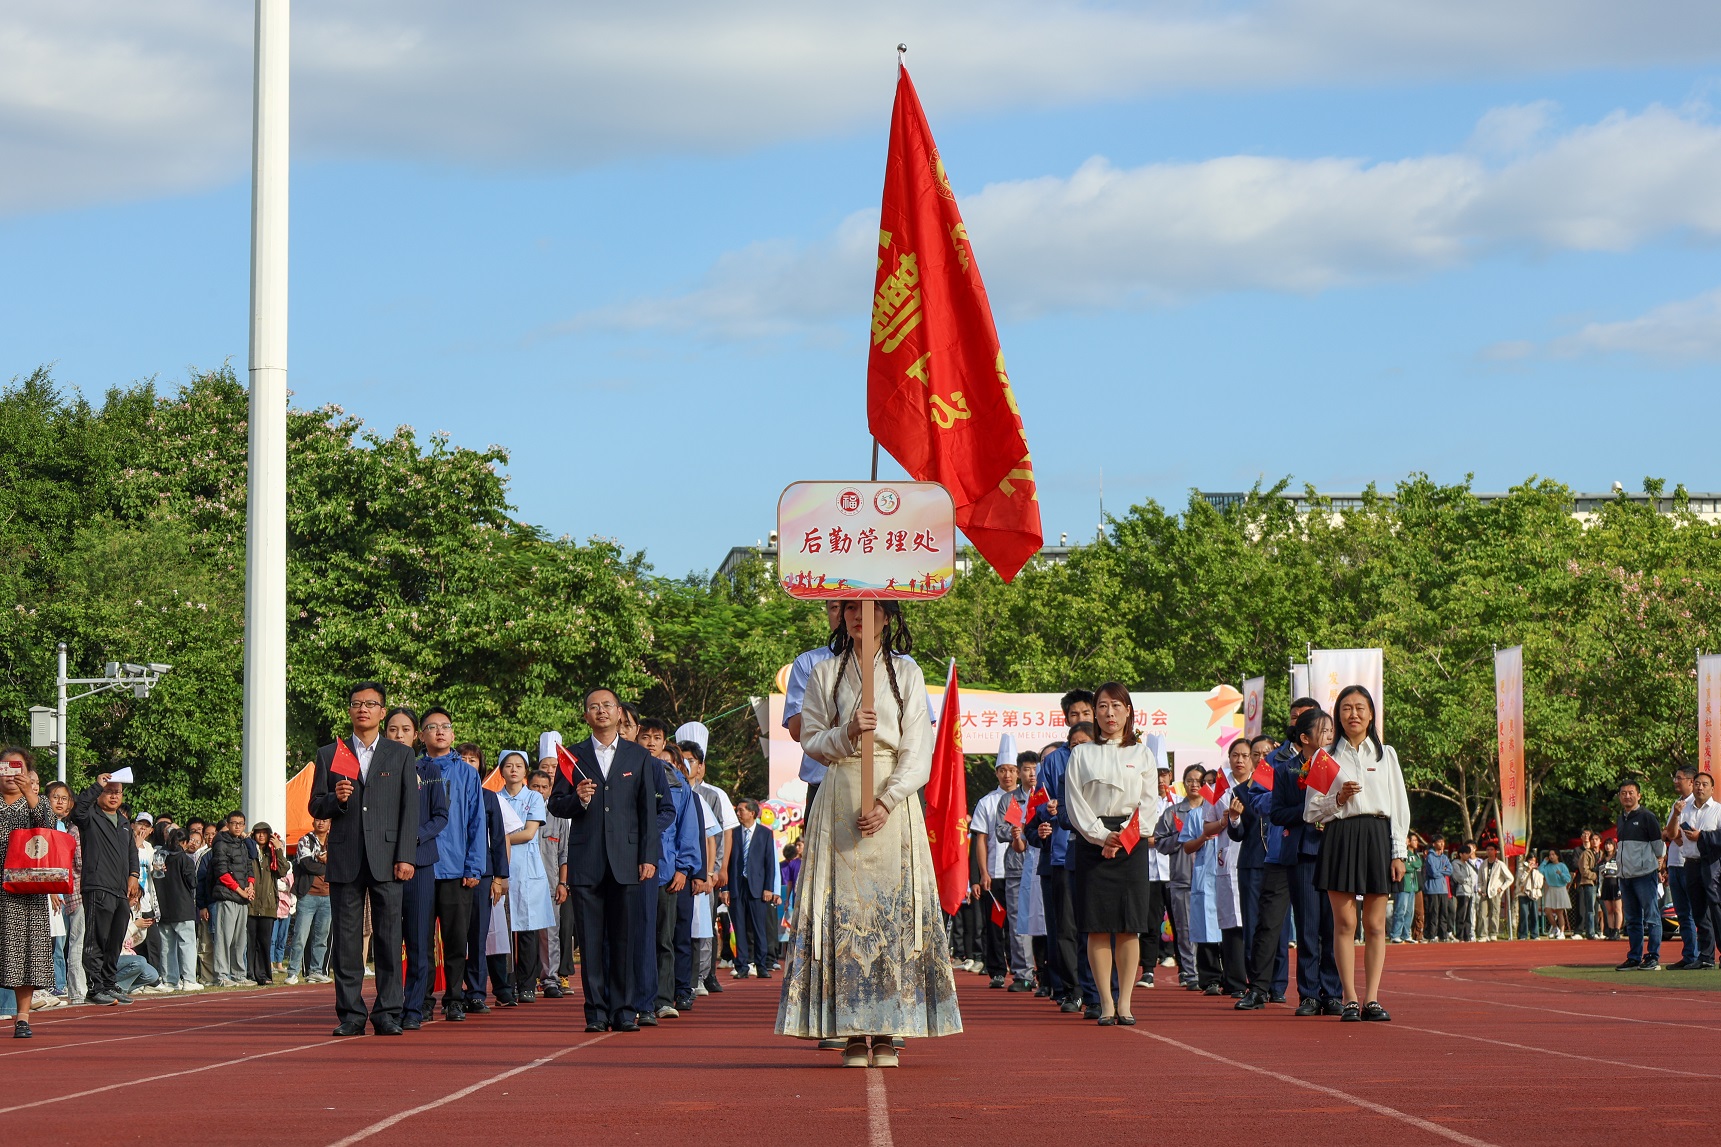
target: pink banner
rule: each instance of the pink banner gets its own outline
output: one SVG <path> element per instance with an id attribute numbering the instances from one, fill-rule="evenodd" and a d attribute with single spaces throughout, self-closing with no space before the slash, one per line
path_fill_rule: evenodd
<path id="1" fill-rule="evenodd" d="M 1522 645 L 1495 651 L 1498 744 L 1500 772 L 1500 833 L 1503 856 L 1510 857 L 1523 855 L 1527 848 L 1528 817 L 1526 781 L 1523 752 L 1523 652 Z"/>
<path id="2" fill-rule="evenodd" d="M 1702 772 L 1717 775 L 1717 753 L 1721 748 L 1718 736 L 1721 732 L 1721 655 L 1704 655 L 1697 658 L 1698 715 L 1699 719 L 1699 767 Z"/>

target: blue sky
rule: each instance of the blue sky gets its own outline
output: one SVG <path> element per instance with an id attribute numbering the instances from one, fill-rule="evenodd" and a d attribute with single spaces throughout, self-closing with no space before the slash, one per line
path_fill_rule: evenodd
<path id="1" fill-rule="evenodd" d="M 777 492 L 792 479 L 865 476 L 864 336 L 896 36 L 902 38 L 985 273 L 1032 447 L 1047 538 L 1092 536 L 1102 472 L 1108 509 L 1291 476 L 1329 490 L 1393 483 L 1416 469 L 1492 490 L 1540 473 L 1590 491 L 1652 475 L 1721 490 L 1704 410 L 1721 356 L 1721 126 L 1707 105 L 1721 71 L 1721 18 L 1695 4 L 1623 26 L 1605 4 L 1381 4 L 1361 32 L 1338 0 L 1243 4 L 1001 5 L 942 20 L 888 7 L 864 16 L 765 3 L 740 5 L 735 43 L 712 44 L 703 9 L 665 1 L 627 13 L 522 2 L 508 23 L 477 26 L 460 5 L 372 3 L 353 18 L 329 3 L 296 4 L 290 378 L 299 405 L 337 402 L 384 430 L 402 423 L 512 450 L 511 494 L 523 517 L 559 534 L 613 536 L 670 574 L 706 568 L 770 531 Z M 92 394 L 146 376 L 165 384 L 247 353 L 249 21 L 201 0 L 185 0 L 155 17 L 91 0 L 75 6 L 22 4 L 0 34 L 0 206 L 0 378 L 52 363 L 58 379 Z"/>

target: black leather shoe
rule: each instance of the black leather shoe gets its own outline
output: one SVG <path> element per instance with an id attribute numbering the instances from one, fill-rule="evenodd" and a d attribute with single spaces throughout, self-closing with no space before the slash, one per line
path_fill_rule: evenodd
<path id="1" fill-rule="evenodd" d="M 363 1036 L 365 1029 L 363 1023 L 355 1021 L 344 1021 L 331 1034 L 336 1037 L 346 1037 Z"/>
<path id="2" fill-rule="evenodd" d="M 757 973 L 755 978 L 763 980 L 769 980 L 773 978 L 769 971 L 763 971 L 758 973 Z"/>
<path id="3" fill-rule="evenodd" d="M 1276 993 L 1269 997 L 1268 1002 L 1275 1004 L 1284 1004 L 1288 1001 L 1283 993 Z"/>
<path id="4" fill-rule="evenodd" d="M 501 1008 L 512 1008 L 517 1006 L 517 1002 L 513 997 L 498 995 L 496 1002 L 496 1007 Z"/>
<path id="5" fill-rule="evenodd" d="M 447 1022 L 463 1022 L 465 1018 L 464 1009 L 460 1004 L 451 1004 L 444 1008 L 444 1020 Z"/>
<path id="6" fill-rule="evenodd" d="M 1136 1026 L 1136 1018 L 1131 1015 L 1118 1015 L 1115 1023 L 1119 1026 Z"/>
<path id="7" fill-rule="evenodd" d="M 1098 1005 L 1087 1005 L 1082 1010 L 1083 1017 L 1087 1020 L 1097 1020 L 1100 1016 Z"/>
<path id="8" fill-rule="evenodd" d="M 589 1033 L 597 1033 L 606 1032 L 610 1029 L 608 1024 L 596 1022 L 586 1023 L 585 1031 Z"/>
<path id="9" fill-rule="evenodd" d="M 654 1027 L 659 1026 L 659 1021 L 655 1015 L 647 1014 L 642 1014 L 638 1017 L 637 1024 L 640 1027 Z"/>
<path id="10" fill-rule="evenodd" d="M 1376 1001 L 1371 1001 L 1361 1009 L 1361 1021 L 1389 1022 L 1391 1018 L 1385 1009 Z"/>
<path id="11" fill-rule="evenodd" d="M 407 1017 L 402 1020 L 400 1026 L 403 1031 L 412 1031 L 421 1030 L 422 1026 L 422 1022 L 419 1018 L 413 1017 Z"/>
<path id="12" fill-rule="evenodd" d="M 16 1020 L 14 1024 L 14 1039 L 28 1039 L 33 1038 L 33 1032 L 29 1023 L 23 1020 Z"/>
<path id="13" fill-rule="evenodd" d="M 1322 1015 L 1322 1006 L 1318 1000 L 1311 998 L 1303 998 L 1293 1014 L 1300 1017 L 1317 1016 Z"/>
<path id="14" fill-rule="evenodd" d="M 704 983 L 708 992 L 714 994 L 722 994 L 725 990 L 718 981 L 716 977 L 712 976 L 707 979 Z"/>
<path id="15" fill-rule="evenodd" d="M 1012 982 L 1007 990 L 1011 993 L 1021 993 L 1030 992 L 1034 990 L 1033 986 L 1029 983 L 1019 980 Z"/>
<path id="16" fill-rule="evenodd" d="M 1207 985 L 1202 991 L 1202 994 L 1206 996 L 1219 996 L 1223 994 L 1223 990 L 1219 984 L 1215 983 Z"/>
<path id="17" fill-rule="evenodd" d="M 1265 998 L 1258 992 L 1249 989 L 1234 1005 L 1235 1010 L 1245 1011 L 1262 1009 L 1265 1005 Z"/>
<path id="18" fill-rule="evenodd" d="M 1356 1001 L 1341 1004 L 1340 1016 L 1341 1022 L 1361 1022 L 1360 1006 Z"/>
<path id="19" fill-rule="evenodd" d="M 692 998 L 676 999 L 673 1004 L 677 1011 L 686 1012 L 693 1009 L 694 1005 L 694 1001 Z"/>
<path id="20" fill-rule="evenodd" d="M 1078 1013 L 1082 1010 L 1082 1006 L 1079 1001 L 1065 999 L 1059 1003 L 1059 1013 L 1070 1014 Z"/>
<path id="21" fill-rule="evenodd" d="M 1333 998 L 1329 998 L 1323 1001 L 1322 1008 L 1322 1014 L 1326 1016 L 1342 1016 L 1343 1012 L 1343 1004 L 1339 999 Z"/>
<path id="22" fill-rule="evenodd" d="M 630 1019 L 625 1019 L 611 1025 L 612 1030 L 619 1032 L 638 1032 L 641 1030 L 640 1025 L 636 1020 Z"/>
<path id="23" fill-rule="evenodd" d="M 1005 977 L 1001 976 L 992 976 L 989 983 L 989 988 L 994 989 L 1001 989 L 1005 988 Z"/>
<path id="24" fill-rule="evenodd" d="M 463 1009 L 466 1014 L 489 1014 L 492 1010 L 486 1001 L 482 999 L 469 999 L 465 1004 Z"/>
<path id="25" fill-rule="evenodd" d="M 543 995 L 547 998 L 557 999 L 564 998 L 565 993 L 559 985 L 553 984 L 544 986 Z"/>
<path id="26" fill-rule="evenodd" d="M 1101 1015 L 1097 1021 L 1098 1026 L 1116 1026 L 1118 1019 L 1114 1016 L 1107 1016 Z"/>
<path id="27" fill-rule="evenodd" d="M 373 1028 L 378 1036 L 398 1036 L 404 1034 L 401 1025 L 389 1020 L 373 1021 Z"/>

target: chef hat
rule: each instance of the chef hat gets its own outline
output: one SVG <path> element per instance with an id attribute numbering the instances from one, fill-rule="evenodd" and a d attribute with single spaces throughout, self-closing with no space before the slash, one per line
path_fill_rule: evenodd
<path id="1" fill-rule="evenodd" d="M 1016 743 L 1013 733 L 1006 731 L 1000 735 L 999 749 L 996 762 L 996 766 L 1017 765 L 1017 752 Z"/>
<path id="2" fill-rule="evenodd" d="M 537 761 L 556 758 L 556 747 L 563 743 L 561 734 L 557 731 L 552 730 L 541 733 L 538 742 Z"/>
<path id="3" fill-rule="evenodd" d="M 684 723 L 675 732 L 675 742 L 692 741 L 698 745 L 702 754 L 708 751 L 709 737 L 709 730 L 705 725 L 696 721 Z"/>

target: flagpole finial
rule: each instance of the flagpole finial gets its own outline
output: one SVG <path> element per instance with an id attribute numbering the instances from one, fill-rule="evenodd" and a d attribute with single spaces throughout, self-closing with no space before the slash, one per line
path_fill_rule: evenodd
<path id="1" fill-rule="evenodd" d="M 906 43 L 899 43 L 896 49 L 900 55 L 905 54 L 908 49 Z"/>

